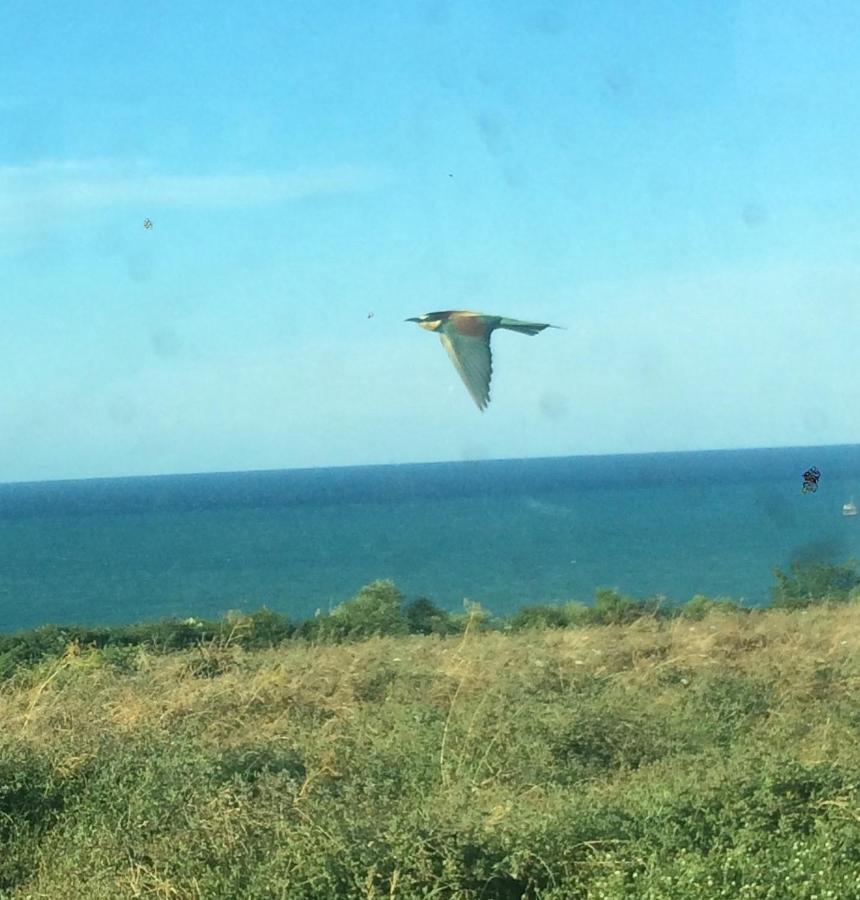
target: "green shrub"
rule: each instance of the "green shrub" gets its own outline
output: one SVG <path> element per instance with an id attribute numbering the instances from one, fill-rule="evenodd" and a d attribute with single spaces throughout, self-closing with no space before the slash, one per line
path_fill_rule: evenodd
<path id="1" fill-rule="evenodd" d="M 288 616 L 284 615 L 264 607 L 259 610 L 243 618 L 243 624 L 247 627 L 234 637 L 245 649 L 253 649 L 275 647 L 294 635 L 295 629 Z"/>
<path id="2" fill-rule="evenodd" d="M 54 625 L 47 625 L 38 628 L 9 635 L 0 636 L 0 677 L 8 679 L 21 665 L 30 665 L 48 656 L 60 656 L 70 641 L 69 633 Z"/>
<path id="3" fill-rule="evenodd" d="M 805 607 L 816 602 L 846 602 L 852 591 L 860 585 L 860 575 L 857 571 L 854 561 L 843 564 L 809 563 L 793 562 L 790 567 L 791 575 L 787 574 L 778 568 L 773 571 L 777 583 L 772 589 L 772 598 L 771 605 L 776 608 L 796 609 Z"/>
<path id="4" fill-rule="evenodd" d="M 544 629 L 549 628 L 563 628 L 571 626 L 571 619 L 566 607 L 552 604 L 539 604 L 521 607 L 517 613 L 508 619 L 507 624 L 511 630 L 515 631 L 532 628 Z"/>
<path id="5" fill-rule="evenodd" d="M 713 744 L 726 747 L 736 742 L 758 723 L 766 719 L 776 705 L 772 685 L 765 680 L 738 673 L 720 672 L 694 678 L 685 693 L 686 704 L 693 721 L 707 728 L 709 740 Z"/>
<path id="6" fill-rule="evenodd" d="M 62 780 L 56 777 L 48 764 L 31 756 L 9 755 L 0 758 L 0 843 L 9 836 L 10 825 L 17 821 L 36 826 L 49 822 L 62 807 L 64 796 Z"/>
<path id="7" fill-rule="evenodd" d="M 249 615 L 230 613 L 221 620 L 182 619 L 174 618 L 128 625 L 90 627 L 48 625 L 7 635 L 0 635 L 0 679 L 9 677 L 19 668 L 33 665 L 46 658 L 62 656 L 70 644 L 77 643 L 80 647 L 98 649 L 105 663 L 126 670 L 132 670 L 136 647 L 145 646 L 157 652 L 172 652 L 220 642 L 239 643 L 249 649 L 274 646 L 291 637 L 295 630 L 288 617 L 264 608 Z"/>
<path id="8" fill-rule="evenodd" d="M 0 897 L 9 896 L 4 892 L 26 882 L 36 867 L 36 850 L 43 835 L 59 821 L 68 801 L 77 789 L 77 779 L 73 776 L 64 777 L 58 774 L 47 760 L 28 752 L 3 746 L 0 750 Z"/>
<path id="9" fill-rule="evenodd" d="M 254 782 L 265 775 L 280 774 L 290 778 L 295 785 L 300 785 L 307 773 L 301 754 L 290 748 L 272 747 L 262 743 L 258 745 L 242 746 L 224 751 L 218 761 L 219 774 L 225 781 L 234 778 L 247 782 Z"/>
<path id="10" fill-rule="evenodd" d="M 736 601 L 730 598 L 710 598 L 704 595 L 697 594 L 688 601 L 680 605 L 676 609 L 677 614 L 684 618 L 696 621 L 700 621 L 713 612 L 733 612 L 742 611 L 743 607 Z"/>
<path id="11" fill-rule="evenodd" d="M 590 611 L 590 621 L 596 624 L 626 624 L 647 615 L 655 615 L 663 606 L 662 598 L 657 598 L 646 600 L 638 600 L 622 594 L 614 588 L 597 588 L 595 595 L 595 600 Z"/>
<path id="12" fill-rule="evenodd" d="M 479 602 L 464 599 L 463 604 L 464 611 L 460 613 L 453 613 L 449 615 L 449 621 L 454 633 L 463 633 L 467 628 L 471 631 L 483 632 L 493 629 L 497 624 L 489 610 L 485 609 Z"/>
<path id="13" fill-rule="evenodd" d="M 402 595 L 391 580 L 377 580 L 363 587 L 354 598 L 339 605 L 327 616 L 317 619 L 317 636 L 324 640 L 353 640 L 378 635 L 399 635 L 408 633 L 408 624 L 402 610 Z"/>
<path id="14" fill-rule="evenodd" d="M 404 614 L 409 632 L 413 634 L 448 634 L 455 630 L 450 620 L 450 616 L 448 612 L 440 608 L 430 600 L 424 597 L 420 597 L 407 604 L 404 610 Z"/>
<path id="15" fill-rule="evenodd" d="M 323 639 L 323 635 L 327 626 L 324 624 L 330 616 L 330 614 L 323 614 L 318 610 L 314 617 L 306 619 L 298 624 L 293 634 L 295 638 L 311 642 L 315 642 Z"/>

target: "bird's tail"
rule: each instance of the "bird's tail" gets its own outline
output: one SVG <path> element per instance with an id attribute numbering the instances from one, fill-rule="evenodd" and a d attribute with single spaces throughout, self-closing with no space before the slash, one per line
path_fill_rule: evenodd
<path id="1" fill-rule="evenodd" d="M 549 327 L 558 327 L 547 324 L 535 323 L 502 317 L 496 327 L 507 329 L 532 336 Z"/>

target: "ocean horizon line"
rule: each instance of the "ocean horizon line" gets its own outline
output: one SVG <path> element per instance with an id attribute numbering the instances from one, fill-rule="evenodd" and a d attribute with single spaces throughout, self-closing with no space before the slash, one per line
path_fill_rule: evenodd
<path id="1" fill-rule="evenodd" d="M 447 607 L 468 595 L 501 614 L 531 602 L 592 595 L 596 586 L 607 585 L 628 593 L 684 599 L 697 594 L 743 598 L 758 605 L 767 595 L 773 570 L 799 560 L 835 563 L 860 556 L 859 520 L 843 513 L 845 502 L 860 494 L 860 445 L 833 445 L 407 463 L 6 483 L 0 487 L 0 630 L 40 621 L 121 621 L 181 613 L 194 616 L 265 605 L 299 618 L 350 595 L 375 578 L 392 578 L 408 595 L 425 595 Z M 804 473 L 814 465 L 822 474 L 814 492 L 804 492 Z"/>
<path id="2" fill-rule="evenodd" d="M 592 461 L 679 456 L 685 457 L 722 454 L 739 454 L 773 452 L 835 450 L 860 448 L 860 443 L 840 443 L 808 445 L 770 445 L 739 447 L 672 450 L 632 451 L 613 453 L 585 453 L 519 457 L 489 457 L 462 459 L 420 460 L 393 462 L 349 463 L 318 466 L 293 466 L 240 469 L 215 469 L 209 470 L 131 473 L 116 475 L 103 475 L 0 481 L 0 488 L 73 484 L 97 482 L 228 476 L 247 476 L 292 473 L 326 472 L 352 470 L 458 466 L 476 464 L 517 463 L 536 463 L 580 459 Z"/>

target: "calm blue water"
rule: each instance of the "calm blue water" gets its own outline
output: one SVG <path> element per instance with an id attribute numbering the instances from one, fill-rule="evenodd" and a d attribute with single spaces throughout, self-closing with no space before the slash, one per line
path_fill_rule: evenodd
<path id="1" fill-rule="evenodd" d="M 842 518 L 841 505 L 853 494 L 860 504 L 860 446 L 842 446 L 321 469 L 0 485 L 0 632 L 49 622 L 93 624 L 137 621 L 170 615 L 207 616 L 265 605 L 300 619 L 351 597 L 362 585 L 377 578 L 392 578 L 408 596 L 424 595 L 451 609 L 461 609 L 464 596 L 479 601 L 496 613 L 507 613 L 530 601 L 592 598 L 596 586 L 613 586 L 639 597 L 660 593 L 681 601 L 698 592 L 760 603 L 767 599 L 774 566 L 786 566 L 793 558 L 838 561 L 860 556 L 860 518 Z M 823 473 L 817 494 L 801 495 L 802 472 L 813 464 Z"/>

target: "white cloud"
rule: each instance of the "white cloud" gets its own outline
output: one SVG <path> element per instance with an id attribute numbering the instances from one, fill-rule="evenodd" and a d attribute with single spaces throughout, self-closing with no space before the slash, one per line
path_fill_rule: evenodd
<path id="1" fill-rule="evenodd" d="M 137 207 L 151 211 L 161 208 L 237 208 L 279 204 L 314 197 L 344 194 L 370 189 L 383 182 L 382 172 L 349 165 L 292 172 L 220 173 L 201 175 L 161 173 L 144 163 L 132 161 L 89 160 L 85 161 L 44 161 L 22 166 L 0 166 L 0 238 L 13 241 L 45 234 L 53 225 L 73 216 L 99 211 Z"/>

